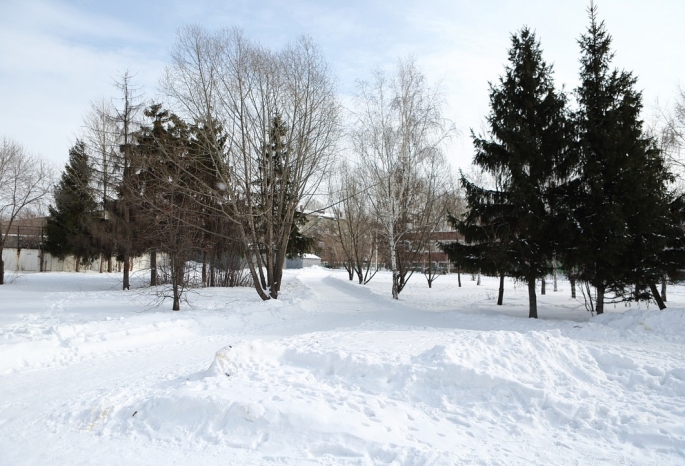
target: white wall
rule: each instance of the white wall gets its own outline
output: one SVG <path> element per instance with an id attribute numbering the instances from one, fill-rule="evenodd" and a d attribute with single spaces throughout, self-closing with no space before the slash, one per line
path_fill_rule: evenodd
<path id="1" fill-rule="evenodd" d="M 6 273 L 15 272 L 40 272 L 40 251 L 36 249 L 26 249 L 4 248 L 2 254 Z M 75 271 L 76 262 L 74 256 L 66 256 L 64 261 L 52 256 L 48 253 L 44 253 L 44 271 L 49 272 L 71 272 Z M 139 270 L 149 268 L 150 264 L 150 256 L 148 254 L 132 259 L 132 270 Z M 101 269 L 101 260 L 97 259 L 87 266 L 81 265 L 80 270 L 83 271 L 89 270 L 99 272 Z M 158 266 L 162 266 L 165 260 L 165 255 L 158 253 L 157 256 Z M 113 270 L 120 270 L 120 266 L 117 268 L 117 262 L 113 258 Z M 103 258 L 102 271 L 106 271 L 106 258 Z"/>

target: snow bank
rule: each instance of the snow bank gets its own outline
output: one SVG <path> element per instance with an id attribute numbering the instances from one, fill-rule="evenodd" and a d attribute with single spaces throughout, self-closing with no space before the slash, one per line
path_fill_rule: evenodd
<path id="1" fill-rule="evenodd" d="M 685 445 L 685 371 L 642 351 L 622 355 L 600 345 L 587 347 L 561 335 L 560 331 L 507 332 L 408 332 L 356 333 L 357 347 L 349 347 L 350 335 L 332 332 L 310 334 L 271 342 L 243 341 L 219 350 L 207 371 L 170 385 L 164 394 L 116 408 L 121 413 L 104 426 L 107 431 L 146 436 L 157 441 L 170 437 L 195 443 L 247 449 L 282 458 L 354 458 L 370 463 L 395 461 L 399 464 L 450 463 L 481 457 L 488 449 L 510 451 L 509 464 L 530 460 L 524 439 L 546 432 L 549 451 L 539 453 L 539 464 L 558 461 L 560 447 L 568 458 L 581 462 L 586 457 L 632 458 L 657 458 L 658 454 L 681 455 Z M 521 439 L 521 444 L 501 440 L 506 438 Z M 394 350 L 406 344 L 404 353 Z M 366 352 L 372 345 L 378 351 Z"/>
<path id="2" fill-rule="evenodd" d="M 638 309 L 631 309 L 621 313 L 608 313 L 597 316 L 591 321 L 595 324 L 602 324 L 606 326 L 636 334 L 648 334 L 657 335 L 665 339 L 683 339 L 685 336 L 685 312 L 681 309 L 667 309 L 661 310 L 654 310 L 650 311 Z"/>

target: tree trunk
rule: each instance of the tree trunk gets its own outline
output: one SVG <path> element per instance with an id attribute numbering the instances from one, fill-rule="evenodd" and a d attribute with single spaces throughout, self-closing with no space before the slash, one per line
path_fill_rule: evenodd
<path id="1" fill-rule="evenodd" d="M 210 263 L 210 274 L 209 279 L 210 281 L 209 286 L 211 287 L 215 287 L 215 261 L 216 255 L 212 253 L 212 257 Z"/>
<path id="2" fill-rule="evenodd" d="M 2 259 L 2 248 L 0 248 L 0 285 L 3 285 L 4 283 L 4 262 Z"/>
<path id="3" fill-rule="evenodd" d="M 395 270 L 391 273 L 393 274 L 392 295 L 392 298 L 397 300 L 398 299 L 399 299 L 400 280 L 400 276 L 399 271 Z"/>
<path id="4" fill-rule="evenodd" d="M 156 248 L 152 248 L 150 251 L 150 286 L 157 286 L 157 271 Z"/>
<path id="5" fill-rule="evenodd" d="M 396 247 L 394 235 L 394 229 L 392 223 L 390 223 L 390 227 L 388 229 L 389 244 L 391 264 L 392 276 L 393 280 L 392 287 L 392 299 L 399 299 L 399 290 L 400 292 L 399 284 L 400 276 L 397 266 Z"/>
<path id="6" fill-rule="evenodd" d="M 663 302 L 667 302 L 667 285 L 666 278 L 663 278 L 661 284 L 661 297 L 663 301 Z"/>
<path id="7" fill-rule="evenodd" d="M 111 253 L 108 257 L 107 262 L 107 272 L 110 273 L 112 272 L 112 260 Z"/>
<path id="8" fill-rule="evenodd" d="M 528 279 L 529 309 L 529 318 L 538 318 L 537 308 L 536 293 L 536 281 L 534 277 Z"/>
<path id="9" fill-rule="evenodd" d="M 457 271 L 458 283 L 458 287 L 462 287 L 461 276 L 459 268 Z"/>
<path id="10" fill-rule="evenodd" d="M 662 310 L 666 308 L 666 306 L 659 293 L 655 283 L 651 282 L 650 282 L 649 286 L 653 296 L 660 310 Z"/>
<path id="11" fill-rule="evenodd" d="M 174 256 L 171 258 L 172 262 L 172 282 L 173 298 L 173 302 L 172 311 L 180 311 L 180 302 L 181 294 L 183 287 L 185 261 L 181 260 L 181 258 L 177 256 Z"/>
<path id="12" fill-rule="evenodd" d="M 556 292 L 558 291 L 558 276 L 556 259 L 553 259 L 553 291 Z"/>
<path id="13" fill-rule="evenodd" d="M 130 290 L 129 273 L 129 264 L 130 260 L 128 254 L 124 254 L 123 269 L 123 290 Z"/>
<path id="14" fill-rule="evenodd" d="M 203 251 L 202 262 L 202 285 L 203 287 L 207 286 L 207 270 L 206 255 L 206 251 Z"/>
<path id="15" fill-rule="evenodd" d="M 571 288 L 571 295 L 572 299 L 576 299 L 576 283 L 575 276 L 572 274 L 570 274 L 569 277 Z"/>
<path id="16" fill-rule="evenodd" d="M 543 276 L 541 280 L 541 295 L 545 295 L 546 293 L 546 277 Z"/>
<path id="17" fill-rule="evenodd" d="M 270 297 L 277 300 L 282 280 L 283 266 L 285 262 L 285 254 L 280 252 L 275 253 L 276 258 L 273 268 L 274 266 L 272 277 L 273 275 L 273 281 L 271 284 Z M 280 250 L 285 251 L 285 246 Z"/>
<path id="18" fill-rule="evenodd" d="M 500 273 L 500 279 L 498 296 L 497 305 L 501 305 L 503 304 L 504 286 L 505 275 L 502 271 L 502 273 Z"/>
<path id="19" fill-rule="evenodd" d="M 604 301 L 605 287 L 601 286 L 596 288 L 597 293 L 596 300 L 595 312 L 599 315 L 604 313 Z"/>
<path id="20" fill-rule="evenodd" d="M 392 281 L 392 299 L 399 299 L 400 285 L 400 274 L 397 268 L 397 262 L 396 260 L 394 244 L 391 248 L 391 259 Z"/>
<path id="21" fill-rule="evenodd" d="M 44 246 L 45 242 L 44 235 L 44 227 L 41 227 L 41 240 L 39 252 L 40 262 L 40 272 L 44 272 L 44 257 L 45 253 Z M 0 255 L 1 257 L 1 253 L 0 251 Z"/>
<path id="22" fill-rule="evenodd" d="M 479 271 L 477 275 L 477 286 L 480 286 L 481 284 L 481 272 Z"/>
<path id="23" fill-rule="evenodd" d="M 259 273 L 259 282 L 257 282 L 261 284 L 261 289 L 264 294 L 265 297 L 266 295 L 265 290 L 269 290 L 268 289 L 267 281 L 265 277 L 264 272 L 262 265 L 258 262 L 257 266 L 256 264 L 258 275 Z M 260 293 L 260 298 L 261 296 L 264 301 L 266 299 Z M 267 273 L 268 271 L 268 265 L 267 267 Z M 256 253 L 259 254 L 259 252 Z M 266 298 L 269 299 L 271 298 Z"/>
<path id="24" fill-rule="evenodd" d="M 269 295 L 266 292 L 266 285 L 264 280 L 264 276 L 262 268 L 261 263 L 254 264 L 254 260 L 248 259 L 247 263 L 249 267 L 251 276 L 253 280 L 254 286 L 260 298 L 264 301 L 271 299 Z"/>
<path id="25" fill-rule="evenodd" d="M 180 311 L 180 296 L 178 284 L 176 282 L 176 278 L 174 278 L 174 282 L 172 285 L 173 302 L 172 309 L 174 311 Z"/>
<path id="26" fill-rule="evenodd" d="M 75 272 L 80 272 L 80 259 L 79 257 L 75 257 Z"/>

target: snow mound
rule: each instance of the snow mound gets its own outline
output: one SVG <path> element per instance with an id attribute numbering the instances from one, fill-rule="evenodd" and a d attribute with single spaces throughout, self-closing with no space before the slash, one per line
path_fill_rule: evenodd
<path id="1" fill-rule="evenodd" d="M 110 417 L 101 423 L 101 432 L 148 436 L 151 440 L 187 442 L 256 450 L 266 457 L 286 461 L 304 457 L 311 460 L 357 458 L 363 464 L 379 462 L 409 464 L 469 462 L 482 457 L 483 449 L 509 452 L 511 463 L 532 464 L 524 442 L 516 442 L 544 429 L 550 437 L 541 441 L 549 447 L 533 464 L 545 464 L 563 455 L 581 462 L 587 457 L 621 458 L 638 451 L 642 458 L 663 454 L 680 456 L 685 448 L 685 369 L 665 365 L 656 355 L 640 348 L 624 355 L 598 346 L 579 345 L 556 330 L 521 333 L 508 331 L 439 333 L 427 330 L 423 332 L 387 332 L 379 341 L 377 332 L 319 332 L 271 342 L 256 340 L 239 342 L 218 351 L 208 370 L 169 384 L 162 393 L 100 410 Z M 612 446 L 593 441 L 599 433 Z M 642 404 L 642 411 L 634 411 L 635 404 Z"/>
<path id="2" fill-rule="evenodd" d="M 224 375 L 228 377 L 232 374 L 240 373 L 251 370 L 257 370 L 277 367 L 282 350 L 278 350 L 275 345 L 268 345 L 259 340 L 255 340 L 247 343 L 241 342 L 234 350 L 233 346 L 228 346 L 222 349 L 217 352 L 214 359 L 207 372 L 207 376 L 220 376 Z"/>
<path id="3" fill-rule="evenodd" d="M 666 339 L 671 339 L 675 336 L 678 340 L 685 336 L 685 312 L 681 309 L 666 309 L 659 311 L 649 311 L 637 309 L 632 309 L 621 313 L 608 313 L 596 316 L 593 320 L 593 323 L 605 325 L 620 330 L 636 333 L 649 333 L 658 335 Z"/>

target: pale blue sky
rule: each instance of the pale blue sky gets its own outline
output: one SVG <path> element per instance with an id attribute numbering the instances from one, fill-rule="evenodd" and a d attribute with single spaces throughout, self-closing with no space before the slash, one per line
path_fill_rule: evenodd
<path id="1" fill-rule="evenodd" d="M 405 1 L 317 1 L 303 0 L 287 1 L 265 0 L 260 2 L 237 0 L 160 1 L 0 0 L 0 134 L 14 139 L 63 168 L 69 148 L 81 130 L 82 118 L 92 100 L 116 94 L 111 81 L 127 69 L 136 75 L 135 82 L 144 88 L 147 98 L 155 99 L 157 80 L 168 60 L 168 51 L 178 27 L 194 22 L 210 29 L 238 26 L 250 37 L 276 48 L 300 34 L 310 34 L 322 49 L 338 79 L 341 97 L 353 93 L 355 80 L 367 78 L 372 67 L 392 67 L 398 58 L 413 55 L 430 80 L 441 81 L 447 105 L 446 114 L 462 132 L 447 154 L 454 167 L 468 168 L 472 155 L 469 128 L 479 129 L 488 110 L 488 81 L 495 81 L 504 69 L 510 34 L 526 24 L 537 32 L 547 61 L 554 63 L 556 84 L 570 90 L 577 85 L 578 55 L 577 39 L 587 25 L 586 8 L 590 1 L 578 0 L 485 1 L 447 0 Z M 598 0 L 599 13 L 614 38 L 615 65 L 634 72 L 639 78 L 638 85 L 644 92 L 646 110 L 649 114 L 657 98 L 664 105 L 674 96 L 677 85 L 685 83 L 685 0 Z"/>

